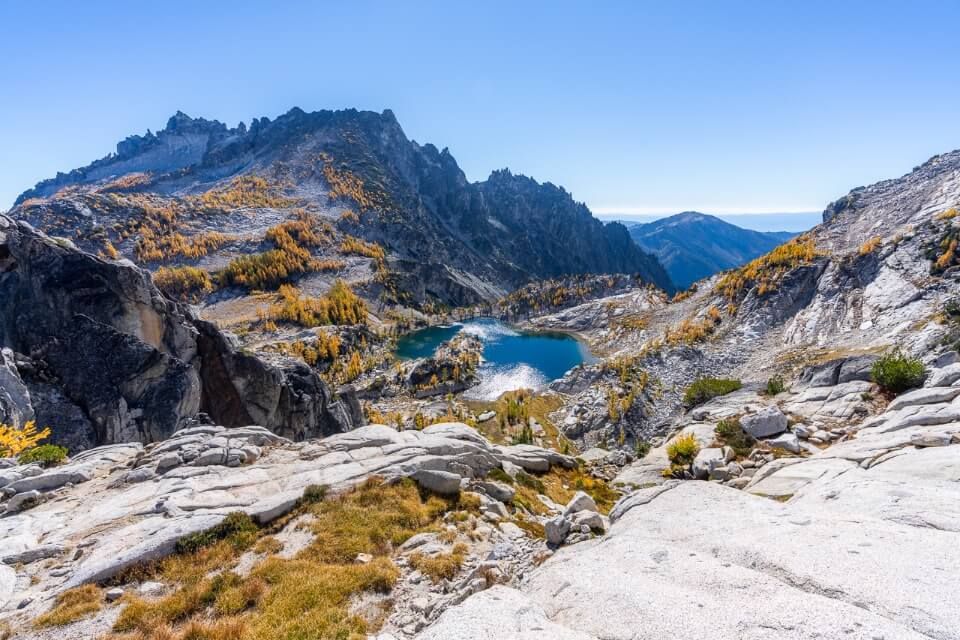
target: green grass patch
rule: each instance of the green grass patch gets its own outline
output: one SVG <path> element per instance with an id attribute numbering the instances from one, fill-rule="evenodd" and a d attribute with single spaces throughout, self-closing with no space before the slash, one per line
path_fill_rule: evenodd
<path id="1" fill-rule="evenodd" d="M 689 385 L 685 391 L 683 401 L 686 407 L 691 408 L 704 403 L 714 398 L 728 394 L 743 388 L 740 380 L 730 379 L 708 378 L 699 378 Z"/>

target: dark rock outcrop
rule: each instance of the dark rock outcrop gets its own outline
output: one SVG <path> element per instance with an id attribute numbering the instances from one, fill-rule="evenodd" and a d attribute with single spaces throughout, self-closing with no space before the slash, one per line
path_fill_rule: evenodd
<path id="1" fill-rule="evenodd" d="M 11 384 L 9 396 L 21 423 L 33 411 L 54 429 L 54 440 L 78 446 L 133 441 L 149 442 L 166 438 L 203 408 L 228 427 L 257 423 L 299 438 L 347 430 L 355 425 L 350 411 L 331 399 L 328 387 L 305 366 L 282 370 L 236 350 L 216 328 L 200 320 L 156 290 L 148 273 L 128 262 L 105 261 L 76 249 L 67 241 L 50 237 L 0 215 L 0 333 L 0 346 L 28 355 L 37 393 L 28 399 Z M 18 373 L 4 358 L 4 377 Z M 82 424 L 81 415 L 93 433 L 74 433 Z"/>
<path id="2" fill-rule="evenodd" d="M 219 424 L 234 426 L 254 424 L 264 426 L 282 436 L 298 440 L 341 432 L 361 423 L 350 405 L 350 390 L 345 391 L 346 402 L 334 400 L 329 388 L 310 367 L 298 361 L 286 361 L 282 367 L 270 364 L 256 356 L 239 350 L 228 337 L 207 321 L 195 320 L 199 334 L 197 343 L 200 357 L 201 409 Z"/>

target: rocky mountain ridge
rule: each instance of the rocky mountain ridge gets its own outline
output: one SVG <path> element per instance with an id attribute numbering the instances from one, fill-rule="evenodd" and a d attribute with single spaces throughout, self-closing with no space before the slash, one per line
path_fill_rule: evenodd
<path id="1" fill-rule="evenodd" d="M 82 248 L 97 251 L 106 242 L 143 263 L 110 228 L 126 217 L 140 215 L 122 194 L 156 194 L 185 207 L 192 223 L 177 230 L 189 238 L 204 231 L 250 233 L 268 221 L 294 217 L 294 209 L 305 208 L 330 221 L 341 232 L 381 245 L 388 255 L 391 285 L 415 302 L 436 301 L 456 305 L 490 301 L 531 280 L 583 273 L 639 273 L 646 281 L 670 290 L 670 280 L 655 259 L 634 246 L 622 224 L 603 224 L 563 189 L 503 170 L 494 172 L 485 182 L 469 183 L 448 150 L 409 141 L 391 111 L 380 114 L 353 110 L 306 112 L 294 109 L 272 121 L 264 117 L 231 129 L 220 123 L 176 114 L 162 131 L 129 138 L 117 145 L 117 152 L 80 169 L 45 180 L 19 197 L 10 216 L 27 220 L 42 230 L 78 237 Z M 279 197 L 241 204 L 260 205 L 238 224 L 192 213 L 197 208 L 188 197 L 229 188 L 230 181 L 246 175 L 264 178 Z M 112 206 L 80 194 L 99 190 L 114 193 Z"/>

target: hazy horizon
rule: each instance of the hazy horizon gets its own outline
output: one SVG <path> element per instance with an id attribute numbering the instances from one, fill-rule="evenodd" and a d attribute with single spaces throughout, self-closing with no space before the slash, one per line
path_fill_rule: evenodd
<path id="1" fill-rule="evenodd" d="M 705 214 L 714 216 L 741 228 L 764 232 L 785 232 L 800 233 L 810 229 L 822 221 L 822 213 L 818 211 L 803 212 L 735 213 L 718 213 L 706 211 L 697 211 Z M 667 213 L 633 214 L 605 213 L 594 213 L 595 217 L 604 221 L 617 221 L 625 223 L 647 223 L 691 210 L 686 210 Z"/>

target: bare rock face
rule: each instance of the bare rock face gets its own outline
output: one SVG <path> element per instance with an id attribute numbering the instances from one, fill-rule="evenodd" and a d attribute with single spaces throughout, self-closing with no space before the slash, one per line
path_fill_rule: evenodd
<path id="1" fill-rule="evenodd" d="M 334 401 L 330 389 L 311 369 L 301 362 L 289 361 L 282 367 L 267 363 L 256 356 L 239 350 L 211 323 L 195 319 L 194 324 L 199 333 L 197 342 L 200 355 L 201 409 L 219 423 L 231 426 L 254 424 L 262 425 L 283 436 L 296 440 L 342 432 L 362 423 L 363 419 L 351 390 L 344 391 L 341 401 Z"/>
<path id="2" fill-rule="evenodd" d="M 195 330 L 173 302 L 164 298 L 152 284 L 148 274 L 130 264 L 107 263 L 77 250 L 65 241 L 58 241 L 32 230 L 28 225 L 8 223 L 0 244 L 3 264 L 0 280 L 0 296 L 5 302 L 0 313 L 0 343 L 40 361 L 65 394 L 92 421 L 99 442 L 148 441 L 169 436 L 185 418 L 195 414 L 199 407 L 199 381 L 193 362 L 196 356 Z"/>
<path id="3" fill-rule="evenodd" d="M 29 393 L 20 376 L 15 366 L 13 351 L 3 348 L 0 352 L 0 424 L 4 424 L 22 427 L 24 423 L 32 419 L 34 415 Z"/>
<path id="4" fill-rule="evenodd" d="M 4 413 L 20 423 L 36 412 L 54 429 L 54 441 L 69 441 L 75 449 L 95 444 L 164 440 L 204 408 L 226 427 L 260 423 L 297 439 L 347 430 L 357 423 L 353 412 L 332 400 L 328 387 L 306 367 L 286 370 L 238 352 L 216 328 L 200 321 L 158 291 L 147 272 L 128 262 L 108 262 L 77 250 L 67 241 L 52 238 L 0 215 L 0 322 L 0 346 L 30 356 L 30 374 L 25 385 L 14 384 L 15 368 L 5 356 L 2 375 L 10 380 L 0 404 Z M 80 437 L 75 431 L 84 429 L 84 418 L 91 432 Z M 32 399 L 20 387 L 37 389 Z"/>

